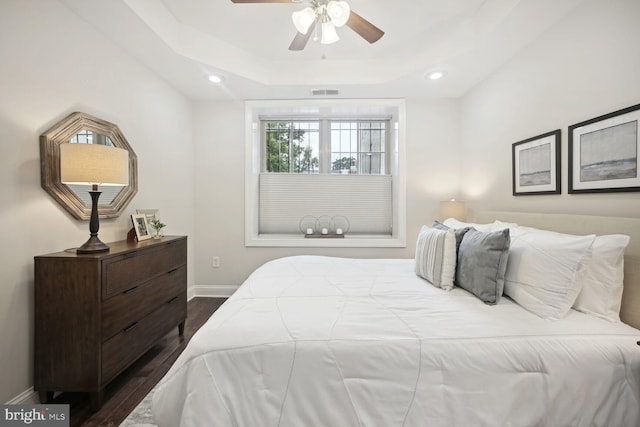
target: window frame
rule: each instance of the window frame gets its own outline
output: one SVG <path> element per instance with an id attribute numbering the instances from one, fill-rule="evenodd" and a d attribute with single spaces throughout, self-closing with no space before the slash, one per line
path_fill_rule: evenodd
<path id="1" fill-rule="evenodd" d="M 401 99 L 361 99 L 355 100 L 336 99 L 332 100 L 277 100 L 245 101 L 245 247 L 406 247 L 406 170 L 405 151 L 406 117 L 405 101 Z M 266 117 L 275 121 L 290 120 L 308 121 L 315 118 L 326 119 L 323 123 L 328 127 L 330 122 L 328 119 L 353 121 L 364 120 L 380 120 L 381 116 L 389 119 L 387 130 L 386 172 L 393 177 L 392 205 L 393 231 L 392 235 L 355 235 L 347 236 L 343 239 L 305 239 L 302 234 L 259 234 L 259 176 L 266 168 L 266 157 L 263 141 L 263 121 Z M 328 153 L 321 152 L 328 160 L 325 164 L 330 170 L 331 164 L 330 143 Z M 326 130 L 330 138 L 330 127 Z"/>
<path id="2" fill-rule="evenodd" d="M 299 173 L 318 174 L 338 174 L 333 171 L 332 155 L 334 152 L 332 149 L 332 125 L 335 123 L 355 123 L 359 125 L 366 122 L 382 122 L 385 124 L 384 133 L 384 151 L 374 152 L 384 154 L 383 169 L 384 173 L 380 174 L 362 173 L 358 172 L 357 175 L 385 175 L 390 170 L 389 166 L 390 158 L 389 153 L 391 150 L 391 126 L 393 117 L 386 115 L 377 117 L 299 117 L 293 118 L 285 116 L 260 116 L 260 123 L 261 153 L 261 161 L 262 173 L 290 173 L 295 174 Z M 318 122 L 318 143 L 319 147 L 318 154 L 319 167 L 317 172 L 293 172 L 294 165 L 293 157 L 290 157 L 289 172 L 276 172 L 268 171 L 267 157 L 268 155 L 266 136 L 267 132 L 267 122 L 291 123 Z M 357 156 L 363 153 L 358 141 L 358 147 Z M 360 128 L 356 131 L 361 132 Z M 360 168 L 360 162 L 357 167 Z"/>

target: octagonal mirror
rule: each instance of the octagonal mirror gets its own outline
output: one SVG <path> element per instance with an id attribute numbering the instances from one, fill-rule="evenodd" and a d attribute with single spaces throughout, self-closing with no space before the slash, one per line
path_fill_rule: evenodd
<path id="1" fill-rule="evenodd" d="M 137 192 L 137 156 L 116 124 L 79 112 L 75 112 L 59 122 L 40 136 L 41 162 L 41 185 L 52 197 L 74 217 L 81 220 L 89 220 L 91 213 L 91 198 L 89 194 L 90 185 L 74 185 L 62 183 L 60 177 L 60 145 L 68 143 L 82 143 L 106 145 L 124 149 L 129 152 L 129 185 L 124 187 L 100 187 L 101 194 L 98 207 L 99 218 L 110 218 L 119 216 Z"/>

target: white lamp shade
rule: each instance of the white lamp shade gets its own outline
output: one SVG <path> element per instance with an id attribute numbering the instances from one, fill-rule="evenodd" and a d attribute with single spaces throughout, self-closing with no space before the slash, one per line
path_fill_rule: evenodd
<path id="1" fill-rule="evenodd" d="M 327 5 L 327 13 L 335 27 L 341 27 L 346 24 L 349 18 L 350 14 L 350 6 L 344 1 L 335 1 L 331 0 Z"/>
<path id="2" fill-rule="evenodd" d="M 466 203 L 463 201 L 449 200 L 451 201 L 444 201 L 440 202 L 440 219 L 444 220 L 448 218 L 454 218 L 460 221 L 466 221 L 467 211 L 466 207 Z"/>
<path id="3" fill-rule="evenodd" d="M 305 34 L 307 33 L 311 25 L 315 20 L 316 16 L 314 11 L 311 7 L 307 7 L 299 11 L 292 13 L 292 20 L 298 32 Z"/>
<path id="4" fill-rule="evenodd" d="M 61 182 L 67 184 L 81 184 L 116 185 L 125 186 L 129 184 L 129 154 L 127 150 L 109 146 L 94 144 L 62 143 L 60 147 L 60 172 Z"/>
<path id="5" fill-rule="evenodd" d="M 323 22 L 322 25 L 322 31 L 321 44 L 331 44 L 337 42 L 339 39 L 334 25 L 330 22 Z"/>

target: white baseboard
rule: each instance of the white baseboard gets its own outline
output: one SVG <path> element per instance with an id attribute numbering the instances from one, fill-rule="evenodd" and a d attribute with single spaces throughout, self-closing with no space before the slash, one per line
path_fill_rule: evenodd
<path id="1" fill-rule="evenodd" d="M 19 405 L 38 404 L 40 403 L 38 394 L 32 387 L 23 392 L 19 395 L 5 403 L 11 405 Z"/>
<path id="2" fill-rule="evenodd" d="M 189 299 L 196 297 L 221 297 L 226 298 L 231 296 L 238 288 L 237 286 L 195 286 L 189 289 Z"/>

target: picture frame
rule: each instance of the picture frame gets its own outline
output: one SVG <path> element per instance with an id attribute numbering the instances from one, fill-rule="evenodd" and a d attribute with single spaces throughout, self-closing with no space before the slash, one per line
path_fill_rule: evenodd
<path id="1" fill-rule="evenodd" d="M 512 144 L 512 196 L 527 195 L 561 194 L 561 129 L 548 132 Z"/>
<path id="2" fill-rule="evenodd" d="M 151 235 L 149 225 L 147 218 L 145 214 L 132 214 L 131 217 L 137 240 L 140 241 L 146 240 L 151 238 Z"/>
<path id="3" fill-rule="evenodd" d="M 640 109 L 639 104 L 569 126 L 568 131 L 568 185 L 570 194 L 587 193 L 635 192 L 640 191 L 640 179 L 638 165 Z"/>
<path id="4" fill-rule="evenodd" d="M 159 209 L 136 209 L 136 213 L 139 214 L 143 214 L 147 217 L 147 221 L 150 225 L 151 220 L 156 219 L 160 220 L 159 213 Z"/>

